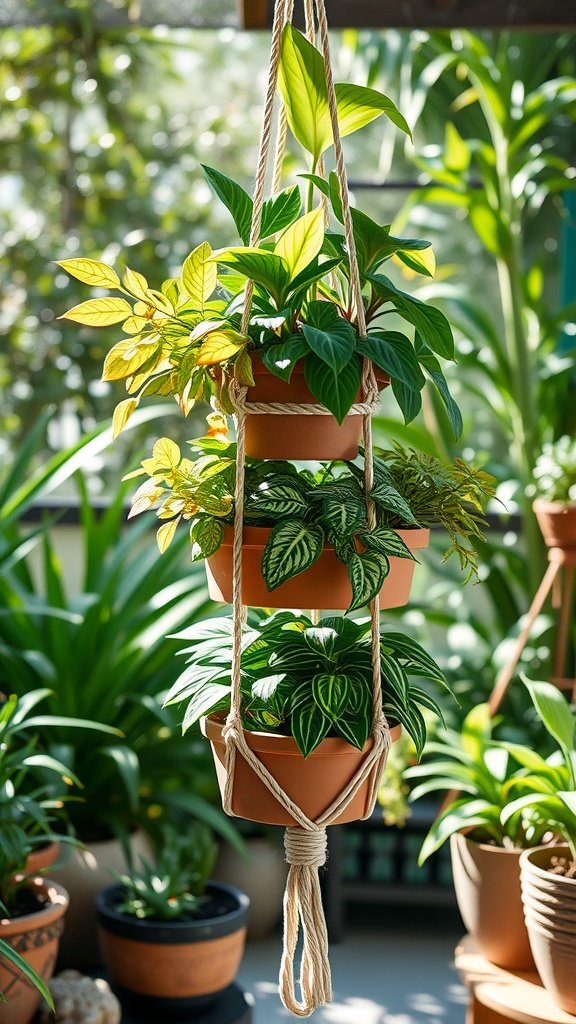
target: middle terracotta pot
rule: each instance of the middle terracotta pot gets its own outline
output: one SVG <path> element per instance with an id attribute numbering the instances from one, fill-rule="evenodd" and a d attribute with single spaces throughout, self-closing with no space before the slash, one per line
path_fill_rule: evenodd
<path id="1" fill-rule="evenodd" d="M 311 820 L 316 820 L 344 790 L 371 749 L 373 742 L 370 738 L 361 751 L 337 737 L 324 739 L 308 757 L 304 758 L 292 737 L 269 733 L 244 731 L 244 735 L 249 747 L 286 793 Z M 298 824 L 262 782 L 239 753 L 235 760 L 232 806 L 233 813 L 248 820 L 273 825 L 292 826 Z M 223 795 L 227 776 L 225 743 L 222 734 L 224 722 L 220 716 L 211 715 L 201 719 L 201 730 L 211 743 L 220 790 Z M 339 824 L 363 818 L 369 813 L 369 796 L 371 776 L 369 776 L 334 824 Z M 391 729 L 391 737 L 393 741 L 400 735 L 401 726 Z"/>
<path id="2" fill-rule="evenodd" d="M 337 557 L 332 546 L 325 545 L 320 558 L 308 569 L 269 592 L 260 567 L 264 550 L 273 528 L 248 526 L 243 529 L 242 603 L 250 607 L 283 608 L 347 609 L 353 599 L 346 567 Z M 206 568 L 209 596 L 213 600 L 232 604 L 233 566 L 232 554 L 233 540 L 233 527 L 226 527 L 223 542 L 217 552 L 207 559 Z M 392 556 L 390 560 L 390 571 L 380 592 L 380 608 L 402 607 L 408 601 L 416 562 L 411 559 Z M 424 528 L 395 530 L 411 551 L 427 548 L 429 542 L 429 530 Z"/>

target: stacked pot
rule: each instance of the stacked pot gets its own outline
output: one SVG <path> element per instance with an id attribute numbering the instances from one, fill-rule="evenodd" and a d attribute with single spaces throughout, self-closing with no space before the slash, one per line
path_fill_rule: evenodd
<path id="1" fill-rule="evenodd" d="M 576 879 L 557 874 L 550 870 L 554 858 L 565 858 L 571 860 L 569 848 L 564 846 L 527 849 L 521 856 L 521 885 L 525 919 L 534 960 L 543 984 L 559 1007 L 569 1013 L 576 1014 Z"/>

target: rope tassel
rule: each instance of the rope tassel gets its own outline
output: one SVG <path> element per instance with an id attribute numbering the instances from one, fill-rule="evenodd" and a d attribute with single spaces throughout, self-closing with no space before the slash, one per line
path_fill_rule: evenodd
<path id="1" fill-rule="evenodd" d="M 322 902 L 318 869 L 326 862 L 327 837 L 325 828 L 319 827 L 311 830 L 293 826 L 285 830 L 284 841 L 287 861 L 290 867 L 284 898 L 284 947 L 280 970 L 279 986 L 281 998 L 285 1007 L 296 1016 L 309 1017 L 316 1009 L 332 1000 L 331 976 L 328 955 L 328 937 Z M 294 971 L 295 951 L 301 926 L 303 939 L 299 982 L 301 994 L 301 1002 L 296 997 Z"/>

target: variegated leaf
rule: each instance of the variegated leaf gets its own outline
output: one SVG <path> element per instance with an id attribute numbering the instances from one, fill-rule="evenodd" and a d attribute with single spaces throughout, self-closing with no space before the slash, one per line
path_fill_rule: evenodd
<path id="1" fill-rule="evenodd" d="M 347 563 L 352 592 L 352 601 L 347 611 L 352 611 L 365 606 L 370 603 L 379 592 L 389 571 L 389 560 L 379 552 L 373 551 L 368 551 L 364 553 L 352 555 Z"/>
<path id="2" fill-rule="evenodd" d="M 300 520 L 278 524 L 273 530 L 265 548 L 262 561 L 262 570 L 268 589 L 272 590 L 310 567 L 320 556 L 324 542 L 324 532 L 320 526 L 307 524 Z"/>

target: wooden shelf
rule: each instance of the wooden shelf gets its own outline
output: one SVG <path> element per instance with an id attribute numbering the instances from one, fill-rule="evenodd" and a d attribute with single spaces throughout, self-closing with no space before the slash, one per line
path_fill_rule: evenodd
<path id="1" fill-rule="evenodd" d="M 499 1024 L 509 1020 L 521 1024 L 576 1024 L 576 1017 L 558 1008 L 543 986 L 537 972 L 513 972 L 497 967 L 483 958 L 471 936 L 466 936 L 455 950 L 455 964 L 464 982 L 470 990 L 471 1002 L 466 1024 Z"/>

